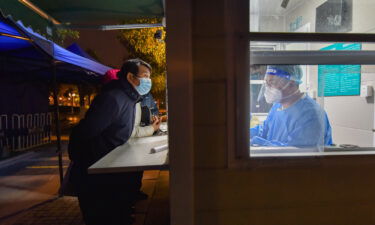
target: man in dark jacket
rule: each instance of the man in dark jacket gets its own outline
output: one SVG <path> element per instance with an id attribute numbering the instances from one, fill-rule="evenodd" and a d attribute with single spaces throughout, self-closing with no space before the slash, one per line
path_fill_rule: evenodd
<path id="1" fill-rule="evenodd" d="M 88 167 L 117 147 L 125 143 L 131 135 L 133 129 L 135 112 L 135 104 L 140 100 L 140 96 L 148 93 L 151 87 L 151 66 L 145 62 L 139 59 L 133 59 L 125 62 L 118 74 L 119 80 L 113 80 L 104 87 L 101 93 L 96 96 L 85 116 L 73 130 L 70 136 L 70 140 L 68 149 L 70 158 L 73 163 L 71 174 L 71 179 L 76 189 L 80 206 L 84 220 L 87 225 L 101 224 L 132 224 L 132 219 L 130 216 L 132 203 L 137 189 L 136 181 L 139 179 L 140 173 L 130 173 L 89 175 L 87 172 Z"/>

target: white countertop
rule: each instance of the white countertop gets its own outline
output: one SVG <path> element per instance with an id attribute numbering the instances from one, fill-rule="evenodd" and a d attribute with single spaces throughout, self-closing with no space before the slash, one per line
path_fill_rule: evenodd
<path id="1" fill-rule="evenodd" d="M 168 150 L 152 154 L 150 152 L 151 148 L 162 145 L 168 144 L 168 138 L 167 134 L 162 136 L 155 136 L 139 138 L 131 138 L 128 142 L 123 145 L 116 148 L 101 159 L 88 168 L 88 173 L 92 174 L 105 173 L 114 173 L 125 172 L 138 171 L 160 169 L 168 169 Z"/>

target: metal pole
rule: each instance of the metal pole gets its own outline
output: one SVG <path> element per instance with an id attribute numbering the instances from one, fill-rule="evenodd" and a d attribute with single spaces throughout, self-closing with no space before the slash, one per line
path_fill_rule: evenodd
<path id="1" fill-rule="evenodd" d="M 61 128 L 59 118 L 58 100 L 57 93 L 57 84 L 56 67 L 56 63 L 52 56 L 51 65 L 52 71 L 53 92 L 54 102 L 54 110 L 55 122 L 57 142 L 57 148 L 56 153 L 58 153 L 59 172 L 60 180 L 60 187 L 62 187 L 63 179 L 63 173 L 62 158 L 61 137 Z M 29 35 L 26 34 L 25 31 L 20 28 L 16 25 L 15 27 L 17 31 L 18 31 L 25 36 L 29 38 L 28 40 L 36 49 L 49 58 L 51 57 L 51 55 L 49 54 L 43 49 L 34 42 Z M 7 19 L 12 24 L 17 24 L 13 21 L 11 21 Z M 59 195 L 60 197 L 62 196 L 61 191 Z M 53 26 L 52 22 L 49 24 Z M 53 32 L 52 34 L 52 40 L 53 38 Z M 0 9 L 0 13 L 1 15 L 1 11 Z"/>
<path id="2" fill-rule="evenodd" d="M 56 67 L 56 63 L 53 59 L 52 62 L 52 74 L 53 80 L 52 78 L 53 84 L 53 89 L 54 107 L 55 127 L 56 134 L 57 140 L 57 149 L 56 153 L 58 154 L 59 173 L 60 179 L 60 188 L 62 187 L 63 179 L 63 173 L 62 156 L 61 137 L 61 127 L 59 117 L 58 99 L 57 86 L 57 82 Z M 62 196 L 62 194 L 60 191 L 59 195 Z"/>

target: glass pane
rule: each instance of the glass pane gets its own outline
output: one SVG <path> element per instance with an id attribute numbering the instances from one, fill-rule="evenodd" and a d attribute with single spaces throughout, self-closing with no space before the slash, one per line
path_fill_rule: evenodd
<path id="1" fill-rule="evenodd" d="M 373 22 L 375 18 L 373 11 L 375 7 L 375 1 L 371 0 L 250 0 L 250 32 L 306 32 L 329 33 L 345 33 L 349 32 L 356 33 L 374 33 L 375 29 Z"/>
<path id="2" fill-rule="evenodd" d="M 351 65 L 250 65 L 250 92 L 251 98 L 250 111 L 251 115 L 250 128 L 250 156 L 279 156 L 291 154 L 302 155 L 349 154 L 348 149 L 350 149 L 350 154 L 370 153 L 375 150 L 374 120 L 375 114 L 373 88 L 375 84 L 375 65 Z M 254 76 L 258 80 L 253 80 Z"/>

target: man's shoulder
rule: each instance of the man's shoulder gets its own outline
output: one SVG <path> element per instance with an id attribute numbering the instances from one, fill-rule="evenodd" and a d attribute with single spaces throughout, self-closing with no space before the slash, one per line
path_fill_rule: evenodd
<path id="1" fill-rule="evenodd" d="M 128 98 L 126 94 L 121 91 L 121 90 L 112 89 L 110 90 L 106 90 L 99 93 L 95 98 L 93 102 L 90 107 L 90 108 L 101 107 L 121 107 L 124 103 L 128 102 L 127 99 Z"/>
<path id="2" fill-rule="evenodd" d="M 306 120 L 316 119 L 316 120 L 320 118 L 325 115 L 325 112 L 323 108 L 313 99 L 307 96 L 303 99 L 302 104 L 299 105 L 298 109 L 295 110 L 295 113 L 299 115 L 299 117 L 300 117 Z"/>
<path id="3" fill-rule="evenodd" d="M 107 91 L 103 93 L 106 94 L 113 97 L 122 96 L 126 95 L 124 91 L 118 88 L 116 89 L 107 90 Z"/>
<path id="4" fill-rule="evenodd" d="M 121 99 L 128 98 L 128 97 L 124 91 L 118 88 L 114 88 L 114 89 L 105 90 L 105 91 L 101 93 L 102 96 L 106 98 Z"/>
<path id="5" fill-rule="evenodd" d="M 313 109 L 318 110 L 322 110 L 321 106 L 313 99 L 307 95 L 302 99 L 301 109 L 302 107 L 302 109 L 311 110 Z"/>

